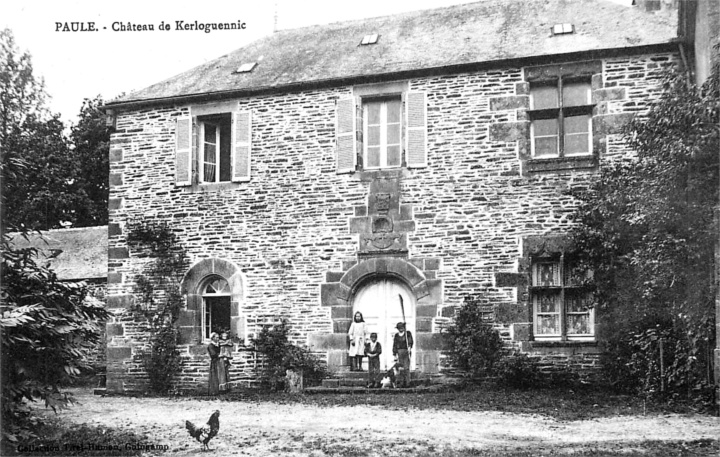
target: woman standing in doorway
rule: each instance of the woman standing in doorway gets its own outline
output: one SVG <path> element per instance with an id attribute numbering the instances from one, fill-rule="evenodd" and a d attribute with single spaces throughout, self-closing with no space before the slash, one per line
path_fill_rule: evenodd
<path id="1" fill-rule="evenodd" d="M 363 316 L 360 312 L 356 312 L 352 323 L 348 331 L 350 343 L 349 351 L 348 352 L 351 364 L 350 371 L 362 371 L 362 360 L 365 350 L 365 343 L 367 330 Z"/>
<path id="2" fill-rule="evenodd" d="M 210 366 L 208 390 L 209 395 L 218 395 L 219 393 L 227 391 L 228 384 L 227 383 L 226 369 L 224 360 L 220 358 L 220 354 L 221 350 L 219 341 L 219 335 L 214 332 L 211 335 L 211 341 L 208 347 L 208 353 L 210 357 Z"/>

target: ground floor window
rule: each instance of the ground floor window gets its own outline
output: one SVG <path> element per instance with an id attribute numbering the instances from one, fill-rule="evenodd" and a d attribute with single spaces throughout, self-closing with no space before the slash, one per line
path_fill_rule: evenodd
<path id="1" fill-rule="evenodd" d="M 564 255 L 558 258 L 548 258 L 534 259 L 532 265 L 531 291 L 533 311 L 533 332 L 536 339 L 560 340 L 565 339 L 594 339 L 594 309 L 591 305 L 590 297 L 584 280 L 589 276 L 584 272 L 578 272 L 572 263 L 566 260 Z"/>

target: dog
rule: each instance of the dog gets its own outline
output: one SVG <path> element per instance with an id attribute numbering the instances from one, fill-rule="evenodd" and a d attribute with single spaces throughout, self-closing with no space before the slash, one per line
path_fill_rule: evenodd
<path id="1" fill-rule="evenodd" d="M 401 368 L 401 366 L 397 363 L 388 369 L 381 381 L 381 388 L 396 388 L 396 378 Z"/>

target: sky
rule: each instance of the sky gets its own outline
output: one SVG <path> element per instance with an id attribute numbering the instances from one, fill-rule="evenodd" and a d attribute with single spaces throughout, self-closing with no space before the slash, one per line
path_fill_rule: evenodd
<path id="1" fill-rule="evenodd" d="M 111 100 L 121 94 L 144 88 L 228 53 L 273 32 L 277 7 L 277 29 L 286 29 L 466 3 L 472 0 L 367 0 L 356 2 L 305 0 L 228 1 L 212 0 L 193 1 L 177 0 L 125 0 L 121 2 L 103 2 L 83 0 L 8 2 L 1 8 L 0 27 L 12 29 L 18 49 L 31 53 L 35 76 L 43 77 L 50 99 L 49 104 L 52 112 L 59 112 L 65 122 L 75 122 L 84 99 L 102 95 L 105 100 Z M 246 29 L 210 32 L 175 30 L 175 20 L 189 22 L 244 22 Z M 150 32 L 113 31 L 113 23 L 153 24 L 155 30 Z M 64 24 L 74 22 L 85 23 L 86 29 L 92 21 L 97 31 L 63 32 Z M 158 26 L 163 22 L 172 24 L 171 30 L 161 31 Z"/>
<path id="2" fill-rule="evenodd" d="M 121 2 L 102 2 L 86 0 L 37 0 L 30 2 L 6 2 L 0 15 L 0 27 L 12 29 L 19 50 L 31 53 L 35 75 L 43 78 L 50 98 L 49 107 L 53 113 L 60 113 L 64 122 L 75 122 L 84 99 L 102 95 L 105 100 L 111 100 L 121 94 L 144 88 L 228 53 L 273 32 L 273 28 L 286 29 L 468 3 L 474 0 L 365 0 L 361 2 L 321 0 L 267 0 L 263 1 L 221 0 L 125 0 Z M 175 30 L 175 21 L 197 22 L 245 22 L 245 30 L 215 31 L 211 32 Z M 153 32 L 113 31 L 113 24 L 128 24 L 154 25 Z M 66 23 L 74 23 L 83 23 L 87 29 L 93 21 L 98 31 L 62 32 Z M 159 26 L 162 22 L 171 24 L 171 30 L 161 31 Z M 633 0 L 598 0 L 629 4 Z"/>

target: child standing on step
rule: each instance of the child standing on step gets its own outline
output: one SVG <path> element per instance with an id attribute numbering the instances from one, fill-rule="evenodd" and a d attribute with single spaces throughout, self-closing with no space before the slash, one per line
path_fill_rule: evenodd
<path id="1" fill-rule="evenodd" d="M 368 364 L 369 368 L 368 375 L 368 388 L 376 388 L 380 387 L 380 356 L 382 353 L 382 346 L 377 340 L 377 333 L 370 333 L 370 342 L 367 343 L 365 347 L 365 354 L 368 358 Z"/>
<path id="2" fill-rule="evenodd" d="M 348 335 L 350 342 L 350 346 L 348 351 L 348 355 L 350 359 L 351 365 L 350 371 L 362 371 L 362 359 L 364 355 L 366 335 L 366 325 L 362 313 L 356 312 L 354 315 L 353 321 L 348 331 Z"/>

